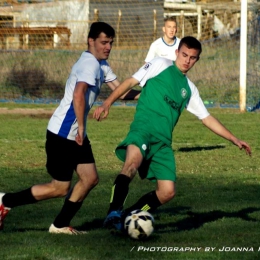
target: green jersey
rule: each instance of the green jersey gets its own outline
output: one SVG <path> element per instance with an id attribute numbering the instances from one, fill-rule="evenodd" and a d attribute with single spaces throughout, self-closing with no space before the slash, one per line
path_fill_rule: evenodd
<path id="1" fill-rule="evenodd" d="M 209 114 L 202 101 L 194 84 L 176 67 L 175 63 L 170 60 L 163 58 L 156 58 L 146 64 L 137 72 L 132 76 L 140 82 L 140 86 L 144 88 L 139 98 L 133 123 L 131 125 L 131 131 L 136 129 L 147 131 L 152 135 L 167 145 L 171 145 L 172 141 L 172 133 L 174 128 L 177 123 L 182 111 L 185 107 L 201 119 L 209 115 Z"/>

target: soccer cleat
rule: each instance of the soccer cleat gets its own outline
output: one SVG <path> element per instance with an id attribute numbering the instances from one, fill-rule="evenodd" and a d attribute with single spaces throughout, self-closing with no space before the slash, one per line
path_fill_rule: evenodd
<path id="1" fill-rule="evenodd" d="M 86 231 L 79 231 L 71 227 L 67 227 L 59 228 L 55 227 L 52 223 L 49 229 L 49 233 L 57 234 L 61 234 L 76 235 L 81 235 L 89 233 Z"/>
<path id="2" fill-rule="evenodd" d="M 104 222 L 103 227 L 110 229 L 115 229 L 119 231 L 123 231 L 122 215 L 122 211 L 118 211 L 120 210 L 116 211 L 111 211 L 107 216 Z"/>
<path id="3" fill-rule="evenodd" d="M 0 193 L 0 230 L 3 230 L 3 222 L 6 216 L 10 210 L 10 208 L 5 207 L 2 202 L 2 197 L 6 194 L 4 193 Z"/>

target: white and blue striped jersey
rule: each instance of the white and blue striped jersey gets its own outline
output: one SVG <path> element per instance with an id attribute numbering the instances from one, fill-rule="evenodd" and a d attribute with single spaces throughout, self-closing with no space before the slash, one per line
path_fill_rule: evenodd
<path id="1" fill-rule="evenodd" d="M 86 104 L 84 120 L 85 130 L 85 136 L 86 134 L 86 130 L 87 116 L 97 97 L 99 95 L 102 84 L 108 82 L 115 80 L 117 78 L 110 67 L 106 60 L 99 61 L 89 52 L 87 51 L 82 53 L 81 57 L 78 60 L 73 66 L 70 74 L 68 78 L 66 83 L 64 96 L 59 105 L 52 116 L 48 124 L 47 129 L 53 133 L 70 140 L 75 140 L 78 128 L 78 125 L 73 105 L 73 93 L 77 82 L 84 82 L 88 84 L 88 88 L 85 96 Z"/>

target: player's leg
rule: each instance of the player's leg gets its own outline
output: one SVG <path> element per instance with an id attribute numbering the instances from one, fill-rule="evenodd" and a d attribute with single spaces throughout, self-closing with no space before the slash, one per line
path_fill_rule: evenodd
<path id="1" fill-rule="evenodd" d="M 126 138 L 119 144 L 115 151 L 117 156 L 120 160 L 125 161 L 121 172 L 116 178 L 112 190 L 111 194 L 110 205 L 107 216 L 104 222 L 104 227 L 122 229 L 122 209 L 127 197 L 129 188 L 129 184 L 136 174 L 138 169 L 149 150 L 150 144 L 150 133 L 146 133 L 145 131 L 141 131 L 143 123 L 140 127 L 136 126 L 132 127 Z"/>
<path id="2" fill-rule="evenodd" d="M 52 181 L 48 183 L 35 185 L 27 189 L 18 192 L 2 194 L 0 201 L 0 229 L 3 225 L 3 220 L 9 210 L 12 208 L 19 206 L 35 203 L 42 200 L 53 198 L 66 196 L 69 190 L 70 186 L 70 182 L 72 177 L 73 171 L 73 166 L 70 162 L 69 158 L 69 153 L 67 153 L 65 147 L 69 148 L 68 150 L 69 152 L 71 147 L 72 141 L 65 139 L 53 134 L 48 131 L 46 137 L 46 147 L 47 161 L 46 165 L 48 172 L 52 177 Z"/>
<path id="3" fill-rule="evenodd" d="M 75 168 L 78 178 L 77 182 L 67 195 L 62 208 L 60 212 L 55 219 L 49 230 L 50 232 L 55 233 L 62 233 L 54 231 L 67 230 L 71 234 L 85 234 L 86 232 L 82 231 L 78 231 L 69 227 L 72 219 L 76 214 L 81 207 L 84 199 L 93 188 L 97 185 L 98 181 L 98 176 L 97 172 L 94 158 L 89 140 L 85 137 L 84 141 L 82 146 L 77 145 L 74 141 L 73 150 L 73 156 L 69 159 L 74 163 L 73 167 Z"/>
<path id="4" fill-rule="evenodd" d="M 146 194 L 139 199 L 135 204 L 128 208 L 124 210 L 123 218 L 125 218 L 130 212 L 134 210 L 139 209 L 150 212 L 154 212 L 158 207 L 166 203 L 172 199 L 174 197 L 175 193 L 175 183 L 172 181 L 163 180 L 159 180 L 158 182 L 157 180 L 157 189 Z"/>
<path id="5" fill-rule="evenodd" d="M 38 184 L 33 186 L 29 188 L 18 192 L 12 193 L 6 193 L 2 198 L 2 202 L 6 207 L 13 208 L 19 206 L 35 203 L 39 201 L 48 199 L 53 198 L 66 196 L 70 186 L 70 182 L 64 182 L 56 180 L 53 179 L 51 182 L 43 184 Z"/>
<path id="6" fill-rule="evenodd" d="M 157 184 L 156 190 L 150 192 L 141 197 L 135 204 L 128 208 L 124 212 L 124 217 L 132 211 L 136 209 L 140 209 L 146 211 L 152 212 L 156 210 L 160 206 L 168 202 L 174 197 L 175 193 L 175 178 L 176 180 L 175 171 L 175 162 L 173 153 L 171 147 L 164 146 L 157 151 L 156 151 L 149 162 L 148 166 L 143 165 L 148 161 L 144 161 L 139 169 L 140 177 L 145 174 L 140 170 L 144 169 L 146 171 L 148 168 L 148 172 L 146 173 L 146 178 L 152 180 L 156 180 Z"/>
<path id="7" fill-rule="evenodd" d="M 128 194 L 129 184 L 136 174 L 137 170 L 142 162 L 143 156 L 140 150 L 140 148 L 134 145 L 128 145 L 126 149 L 126 155 L 125 162 L 122 169 L 120 174 L 116 178 L 113 185 L 111 195 L 110 204 L 107 217 L 104 223 L 104 226 L 109 228 L 116 227 L 117 229 L 121 229 L 121 211 Z"/>
<path id="8" fill-rule="evenodd" d="M 129 188 L 129 184 L 136 174 L 137 170 L 141 163 L 142 159 L 143 158 L 141 153 L 139 147 L 138 147 L 134 145 L 127 146 L 127 147 L 125 163 L 124 164 L 120 174 L 116 177 L 114 184 L 112 188 L 112 192 L 111 196 L 110 205 L 108 212 L 109 213 L 114 210 L 118 210 L 122 209 L 122 208 L 127 196 Z"/>
<path id="9" fill-rule="evenodd" d="M 82 164 L 78 165 L 77 169 L 78 181 L 75 185 L 70 191 L 66 197 L 64 204 L 60 212 L 54 220 L 53 225 L 58 228 L 69 227 L 72 219 L 80 209 L 82 205 L 83 201 L 90 191 L 97 185 L 98 181 L 98 175 L 96 169 L 96 167 L 94 163 L 90 164 Z"/>
<path id="10" fill-rule="evenodd" d="M 64 173 L 62 168 L 59 168 L 59 165 L 62 164 L 64 158 L 62 158 L 62 152 L 64 152 L 64 146 L 67 140 L 47 131 L 45 149 L 46 147 L 47 161 L 46 166 L 49 173 L 53 179 L 50 183 L 40 184 L 18 192 L 2 194 L 1 204 L 0 209 L 0 229 L 3 224 L 3 220 L 7 213 L 5 214 L 2 212 L 6 212 L 6 208 L 9 209 L 19 206 L 35 203 L 38 201 L 42 200 L 56 197 L 65 196 L 69 189 L 71 177 L 73 173 L 73 168 L 69 171 L 65 172 L 65 177 L 63 175 Z"/>
<path id="11" fill-rule="evenodd" d="M 157 182 L 157 186 L 156 195 L 158 199 L 162 205 L 168 202 L 173 199 L 176 193 L 176 187 L 175 182 L 174 182 L 170 180 L 158 180 Z"/>
<path id="12" fill-rule="evenodd" d="M 75 185 L 70 194 L 69 200 L 76 202 L 80 202 L 84 200 L 87 196 L 90 191 L 98 184 L 99 179 L 95 163 L 90 163 L 86 164 L 78 164 L 76 172 L 78 176 L 78 181 Z"/>
<path id="13" fill-rule="evenodd" d="M 51 182 L 43 184 L 35 185 L 27 189 L 18 192 L 10 193 L 2 193 L 0 196 L 0 229 L 3 229 L 3 221 L 9 211 L 13 208 L 19 206 L 36 203 L 36 202 L 52 198 L 61 197 L 66 195 L 68 191 L 70 186 L 70 182 L 61 182 L 53 179 Z"/>

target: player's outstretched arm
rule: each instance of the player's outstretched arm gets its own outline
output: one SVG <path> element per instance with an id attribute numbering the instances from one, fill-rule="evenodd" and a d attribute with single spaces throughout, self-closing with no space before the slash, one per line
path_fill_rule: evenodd
<path id="1" fill-rule="evenodd" d="M 139 83 L 135 78 L 131 77 L 122 82 L 109 96 L 103 103 L 103 104 L 95 109 L 92 117 L 99 121 L 102 119 L 106 118 L 108 116 L 110 107 L 117 99 L 123 95 L 128 91 Z"/>
<path id="2" fill-rule="evenodd" d="M 130 89 L 130 90 L 126 92 L 126 93 L 119 97 L 120 100 L 138 100 L 140 95 L 141 91 L 133 89 Z M 120 85 L 120 81 L 119 83 L 118 79 L 113 80 L 115 81 L 108 82 L 106 83 L 109 88 L 113 91 Z"/>
<path id="3" fill-rule="evenodd" d="M 213 132 L 218 135 L 230 141 L 235 145 L 239 147 L 240 150 L 244 149 L 245 150 L 247 154 L 251 156 L 251 149 L 249 145 L 244 141 L 241 140 L 236 137 L 222 124 L 214 117 L 210 115 L 203 119 L 202 118 L 202 123 Z"/>

